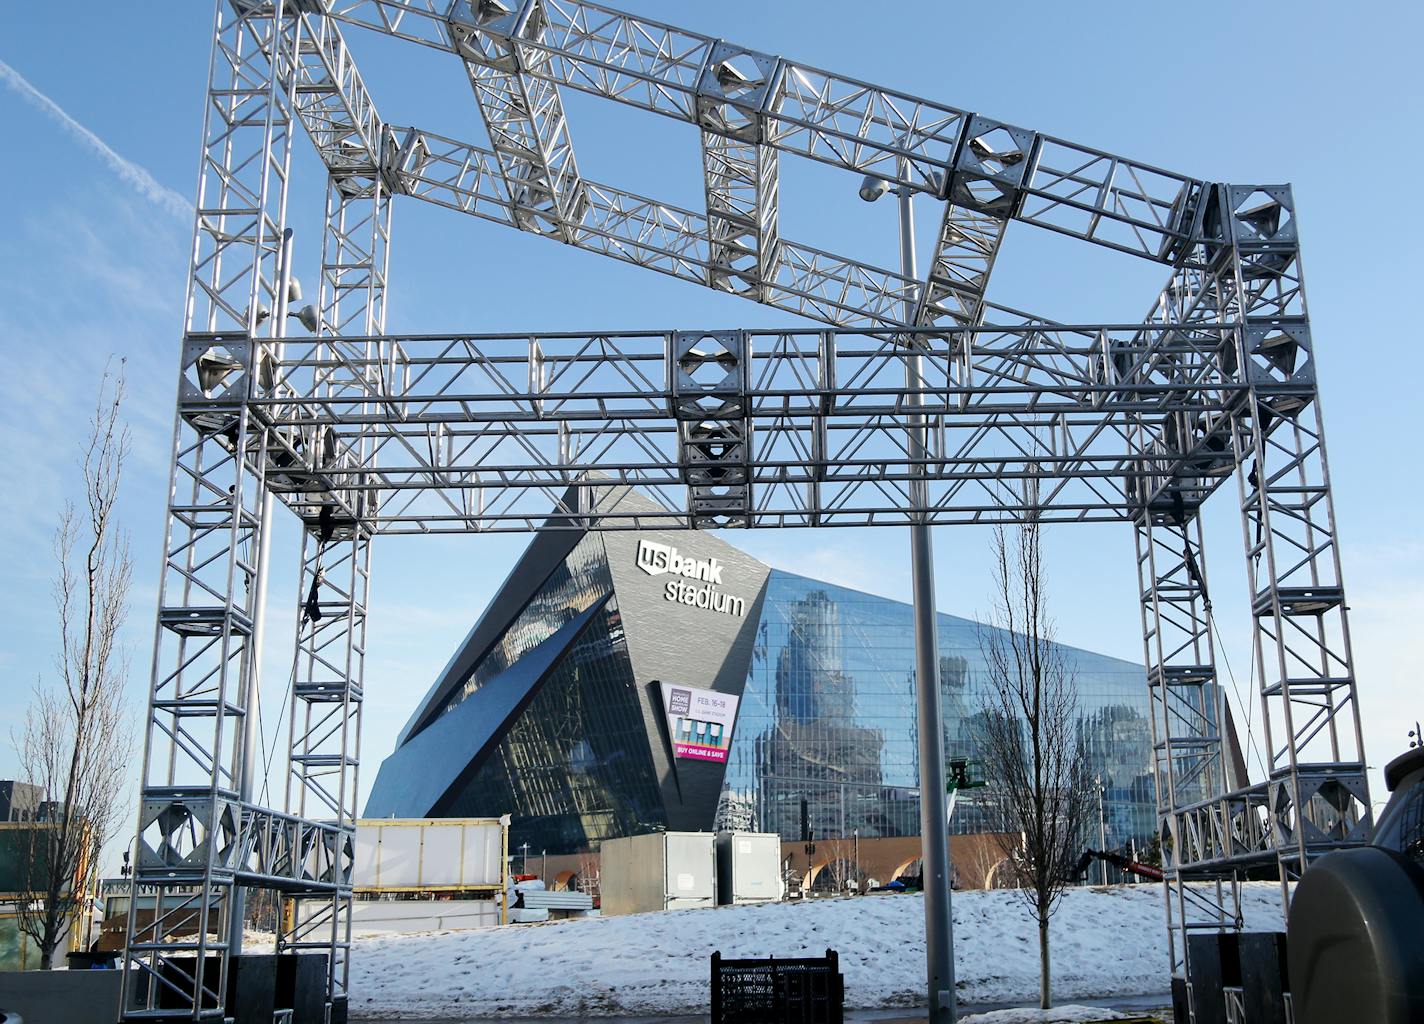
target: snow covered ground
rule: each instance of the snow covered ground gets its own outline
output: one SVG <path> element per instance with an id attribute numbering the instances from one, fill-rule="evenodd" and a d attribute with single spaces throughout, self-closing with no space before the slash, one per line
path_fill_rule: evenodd
<path id="1" fill-rule="evenodd" d="M 484 1017 L 696 1014 L 707 1012 L 709 957 L 715 949 L 727 957 L 823 955 L 827 947 L 838 950 L 849 1008 L 915 1006 L 923 1001 L 924 940 L 921 896 L 900 894 L 646 914 L 454 932 L 358 937 L 352 945 L 351 1016 L 367 1019 L 452 1019 Z M 1061 1001 L 1161 993 L 1169 989 L 1167 944 L 1160 887 L 1146 886 L 1071 889 L 1052 921 L 1053 993 Z M 974 1005 L 1036 1002 L 1038 979 L 1037 929 L 1019 897 L 1009 891 L 955 893 L 954 920 L 958 990 L 961 1002 Z M 1279 886 L 1270 882 L 1245 885 L 1246 927 L 1255 930 L 1280 929 Z"/>

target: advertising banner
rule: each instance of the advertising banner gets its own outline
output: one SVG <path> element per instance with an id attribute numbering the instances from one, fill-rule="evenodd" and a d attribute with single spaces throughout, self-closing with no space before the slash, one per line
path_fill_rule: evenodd
<path id="1" fill-rule="evenodd" d="M 739 698 L 731 695 L 663 682 L 661 688 L 674 758 L 726 763 L 730 746 Z"/>

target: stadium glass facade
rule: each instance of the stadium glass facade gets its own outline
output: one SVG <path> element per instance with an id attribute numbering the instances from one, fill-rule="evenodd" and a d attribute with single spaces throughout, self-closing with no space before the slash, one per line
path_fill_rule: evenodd
<path id="1" fill-rule="evenodd" d="M 819 837 L 917 835 L 919 827 L 913 624 L 910 605 L 775 570 L 771 572 L 718 813 L 719 826 L 775 831 L 790 839 L 800 838 L 803 824 Z M 1105 830 L 1111 840 L 1148 842 L 1155 820 L 1145 677 L 1140 666 L 1067 647 L 1062 650 L 1078 687 L 1081 731 L 1095 772 L 1103 781 Z M 937 617 L 946 758 L 976 759 L 975 724 L 986 678 L 979 623 L 942 614 Z M 958 834 L 1001 829 L 1002 817 L 992 790 L 970 791 L 959 797 L 950 827 Z"/>
<path id="2" fill-rule="evenodd" d="M 912 613 L 909 605 L 766 567 L 711 535 L 649 532 L 644 535 L 588 533 L 566 544 L 538 540 L 427 695 L 381 770 L 366 808 L 367 817 L 512 816 L 511 844 L 561 854 L 596 848 L 604 839 L 656 830 L 752 829 L 799 840 L 807 828 L 818 838 L 919 834 Z M 1062 649 L 1079 691 L 1079 729 L 1103 786 L 1104 825 L 1109 846 L 1148 842 L 1155 828 L 1147 692 L 1141 666 L 1069 647 Z M 938 621 L 946 756 L 975 759 L 975 724 L 986 675 L 979 623 L 941 614 Z M 726 763 L 694 763 L 675 757 L 658 685 L 669 680 L 739 700 Z M 746 602 L 741 616 L 682 601 L 673 584 L 651 578 L 632 546 L 646 541 L 714 566 L 716 580 Z M 999 830 L 1001 822 L 992 788 L 961 794 L 951 828 L 962 833 Z"/>

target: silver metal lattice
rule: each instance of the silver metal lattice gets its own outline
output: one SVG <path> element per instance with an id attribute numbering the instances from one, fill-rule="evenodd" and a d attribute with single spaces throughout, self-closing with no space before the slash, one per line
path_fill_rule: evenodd
<path id="1" fill-rule="evenodd" d="M 657 527 L 848 526 L 1038 521 L 1131 523 L 1135 534 L 1174 971 L 1185 969 L 1185 931 L 1239 927 L 1239 874 L 1272 863 L 1290 880 L 1323 851 L 1366 840 L 1371 825 L 1352 658 L 1290 188 L 1214 184 L 591 3 L 547 0 L 219 0 L 214 35 L 145 756 L 136 882 L 160 893 L 152 921 L 131 910 L 123 1003 L 125 1019 L 221 1017 L 227 993 L 228 921 L 235 885 L 276 889 L 291 899 L 280 946 L 328 951 L 330 1000 L 346 997 L 350 892 L 371 547 L 382 534 L 640 528 L 638 515 L 562 497 L 611 480 L 643 487 L 670 509 Z M 386 334 L 385 298 L 391 206 L 416 198 L 801 315 L 823 326 L 798 329 L 407 336 Z M 786 239 L 778 225 L 780 163 L 798 157 L 874 178 L 943 205 L 931 260 L 921 278 Z M 987 283 L 1011 220 L 1163 264 L 1169 280 L 1139 323 L 1067 325 L 987 301 Z M 245 720 L 266 492 L 303 522 L 284 811 L 239 798 Z M 1243 530 L 1266 754 L 1265 777 L 1251 784 L 1228 770 L 1199 509 L 1234 474 Z M 561 96 L 569 88 L 697 126 L 706 208 L 691 211 L 581 176 Z M 492 149 L 381 120 L 342 35 L 347 25 L 414 42 L 464 64 Z M 285 299 L 278 286 L 293 127 L 303 126 L 328 173 L 326 231 L 312 337 L 283 338 Z"/>

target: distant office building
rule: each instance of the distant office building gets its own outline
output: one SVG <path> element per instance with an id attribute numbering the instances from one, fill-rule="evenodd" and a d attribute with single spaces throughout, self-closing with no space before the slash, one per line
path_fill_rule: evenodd
<path id="1" fill-rule="evenodd" d="M 510 846 L 564 854 L 595 847 L 605 839 L 657 830 L 688 831 L 734 828 L 779 833 L 784 838 L 914 836 L 920 831 L 911 606 L 774 569 L 708 533 L 656 529 L 662 508 L 635 491 L 622 490 L 618 507 L 647 514 L 643 531 L 541 532 L 429 691 L 381 767 L 365 810 L 366 817 L 512 816 Z M 1155 830 L 1147 688 L 1142 666 L 1069 647 L 1062 648 L 1080 693 L 1080 730 L 1103 784 L 1108 845 L 1147 841 Z M 938 621 L 946 757 L 975 757 L 976 719 L 986 670 L 978 623 L 943 614 Z M 961 833 L 996 831 L 1002 824 L 993 790 L 966 791 L 956 806 L 951 829 Z"/>
<path id="2" fill-rule="evenodd" d="M 30 783 L 8 780 L 0 781 L 0 822 L 26 822 L 40 820 L 45 794 L 41 787 Z"/>

